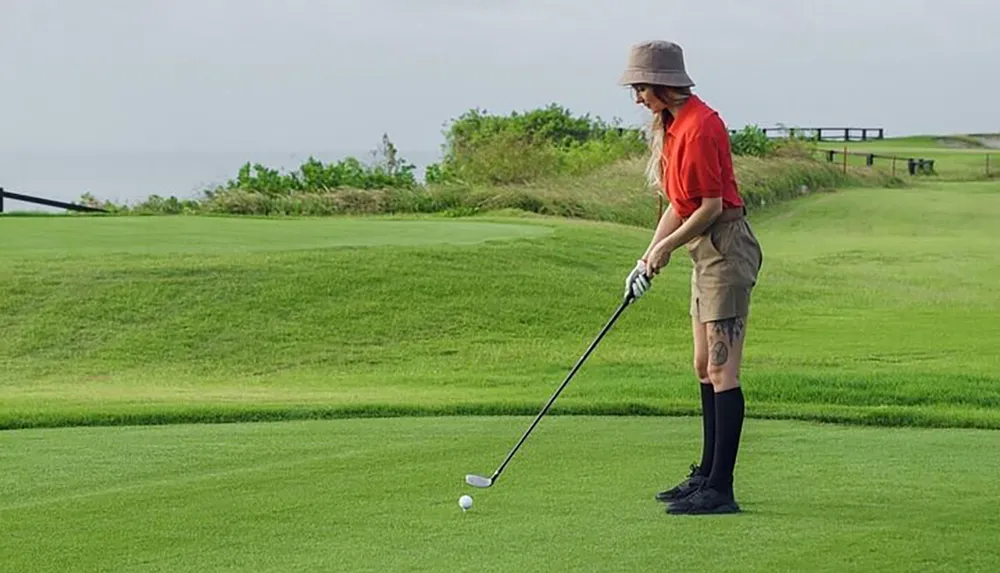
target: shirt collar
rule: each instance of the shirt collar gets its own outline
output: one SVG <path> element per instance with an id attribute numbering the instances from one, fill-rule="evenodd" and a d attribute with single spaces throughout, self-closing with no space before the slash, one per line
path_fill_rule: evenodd
<path id="1" fill-rule="evenodd" d="M 675 135 L 676 130 L 683 126 L 685 119 L 689 117 L 692 113 L 694 108 L 700 106 L 701 102 L 697 95 L 692 94 L 681 108 L 676 116 L 667 124 L 667 135 Z"/>

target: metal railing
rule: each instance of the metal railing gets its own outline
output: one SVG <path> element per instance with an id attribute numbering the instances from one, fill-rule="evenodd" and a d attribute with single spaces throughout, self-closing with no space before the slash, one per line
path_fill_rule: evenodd
<path id="1" fill-rule="evenodd" d="M 83 212 L 107 212 L 107 210 L 100 208 L 48 199 L 6 191 L 4 188 L 0 187 L 0 213 L 4 212 L 4 198 L 35 204 L 65 209 L 70 211 Z"/>

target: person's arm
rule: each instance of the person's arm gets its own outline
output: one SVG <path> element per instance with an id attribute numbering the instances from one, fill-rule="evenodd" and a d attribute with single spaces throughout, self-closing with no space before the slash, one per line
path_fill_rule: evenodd
<path id="1" fill-rule="evenodd" d="M 697 236 L 705 232 L 722 212 L 723 208 L 723 201 L 721 196 L 704 198 L 700 205 L 686 221 L 665 237 L 660 240 L 658 245 L 653 246 L 650 251 L 657 246 L 667 253 L 671 253 Z"/>
<path id="2" fill-rule="evenodd" d="M 642 257 L 642 261 L 648 261 L 649 256 L 657 244 L 676 231 L 681 225 L 681 221 L 674 211 L 669 202 L 667 208 L 663 213 L 656 228 L 652 239 L 647 249 Z"/>
<path id="3" fill-rule="evenodd" d="M 669 234 L 658 242 L 648 253 L 648 267 L 655 275 L 668 259 L 671 253 L 706 231 L 723 211 L 721 164 L 719 160 L 719 151 L 714 138 L 708 135 L 701 135 L 693 137 L 680 167 L 685 186 L 694 194 L 701 197 L 701 203 L 691 216 Z"/>
<path id="4" fill-rule="evenodd" d="M 649 281 L 653 274 L 649 266 L 649 257 L 655 250 L 656 246 L 673 233 L 681 225 L 681 221 L 668 202 L 668 207 L 660 217 L 652 239 L 643 256 L 625 279 L 625 295 L 637 297 L 641 296 L 649 286 Z"/>

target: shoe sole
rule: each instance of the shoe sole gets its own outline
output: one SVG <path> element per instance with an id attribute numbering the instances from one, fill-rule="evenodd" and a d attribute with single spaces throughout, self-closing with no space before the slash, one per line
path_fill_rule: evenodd
<path id="1" fill-rule="evenodd" d="M 667 508 L 667 513 L 674 515 L 707 515 L 732 514 L 741 513 L 741 510 L 737 504 L 725 504 L 717 507 L 705 509 L 700 508 L 696 509 L 686 510 L 670 507 Z"/>

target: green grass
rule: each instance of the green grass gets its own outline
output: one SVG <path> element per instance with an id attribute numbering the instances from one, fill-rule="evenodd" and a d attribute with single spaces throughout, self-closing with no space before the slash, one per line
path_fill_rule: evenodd
<path id="1" fill-rule="evenodd" d="M 694 419 L 558 418 L 545 418 L 493 489 L 475 491 L 462 483 L 466 472 L 489 473 L 529 422 L 529 418 L 451 418 L 40 430 L 0 432 L 0 572 L 118 571 L 123 572 L 292 571 L 710 571 L 746 573 L 784 571 L 995 571 L 1000 565 L 1000 502 L 992 493 L 1000 466 L 1000 433 L 971 430 L 887 430 L 751 420 L 746 424 L 736 486 L 745 514 L 719 517 L 670 516 L 651 496 L 676 481 L 699 448 L 699 422 Z M 465 492 L 474 496 L 474 507 L 463 515 L 456 501 Z"/>
<path id="2" fill-rule="evenodd" d="M 846 144 L 848 152 L 871 153 L 902 158 L 896 162 L 896 176 L 908 177 L 906 158 L 910 157 L 935 161 L 935 177 L 948 180 L 973 180 L 1000 177 L 1000 149 L 976 146 L 976 142 L 967 136 L 938 137 L 934 136 L 921 136 L 917 137 L 893 138 L 863 142 L 854 141 Z M 892 159 L 876 158 L 875 167 L 878 171 L 892 172 Z M 821 142 L 818 148 L 842 151 L 846 145 L 842 142 Z M 848 166 L 855 168 L 864 166 L 866 159 L 862 156 L 848 156 Z M 842 166 L 843 156 L 837 155 L 834 163 Z"/>
<path id="3" fill-rule="evenodd" d="M 216 217 L 9 218 L 0 229 L 0 293 L 0 427 L 277 419 L 342 416 L 535 413 L 617 307 L 625 274 L 649 240 L 651 230 L 603 223 L 538 218 L 518 219 L 515 226 L 438 221 L 245 220 Z M 756 213 L 753 222 L 764 249 L 764 266 L 751 317 L 744 376 L 753 416 L 903 425 L 1000 427 L 1000 361 L 994 347 L 1000 335 L 996 222 L 1000 216 L 1000 186 L 983 183 L 923 185 L 904 189 L 860 189 L 814 195 Z M 690 263 L 682 250 L 641 303 L 629 309 L 555 406 L 555 413 L 696 413 L 698 403 L 691 386 L 688 298 Z M 460 239 L 470 244 L 419 244 L 421 235 Z M 377 241 L 413 244 L 356 246 Z"/>
<path id="4" fill-rule="evenodd" d="M 601 571 L 994 571 L 999 567 L 1000 503 L 991 495 L 1000 466 L 1000 433 L 971 428 L 1000 428 L 1000 309 L 996 222 L 1000 216 L 1000 183 L 921 183 L 902 189 L 862 188 L 815 194 L 754 211 L 752 222 L 764 249 L 764 268 L 754 301 L 743 378 L 748 413 L 735 484 L 745 514 L 715 518 L 667 516 L 652 494 L 675 483 L 700 453 L 700 420 L 693 417 L 593 417 L 586 414 L 695 414 L 699 400 L 692 372 L 687 311 L 690 264 L 682 250 L 638 305 L 628 309 L 555 405 L 540 425 L 495 488 L 474 491 L 461 481 L 465 473 L 491 473 L 620 302 L 622 279 L 649 240 L 650 229 L 603 222 L 538 217 L 299 219 L 204 217 L 9 217 L 0 224 L 0 411 L 0 528 L 0 571 Z M 762 418 L 821 420 L 896 427 L 838 426 Z M 178 424 L 178 422 L 290 420 L 271 424 Z M 461 493 L 472 493 L 476 505 L 464 515 L 456 504 Z M 292 420 L 294 418 L 404 416 L 396 419 Z"/>
<path id="5" fill-rule="evenodd" d="M 548 231 L 545 227 L 479 221 L 403 220 L 385 218 L 291 219 L 221 217 L 205 218 L 177 217 L 112 217 L 108 218 L 53 216 L 39 219 L 14 218 L 4 222 L 4 244 L 0 249 L 0 262 L 28 261 L 53 258 L 101 257 L 142 254 L 154 255 L 195 254 L 231 254 L 397 245 L 418 246 L 441 244 L 463 245 L 520 237 L 547 235 Z"/>

